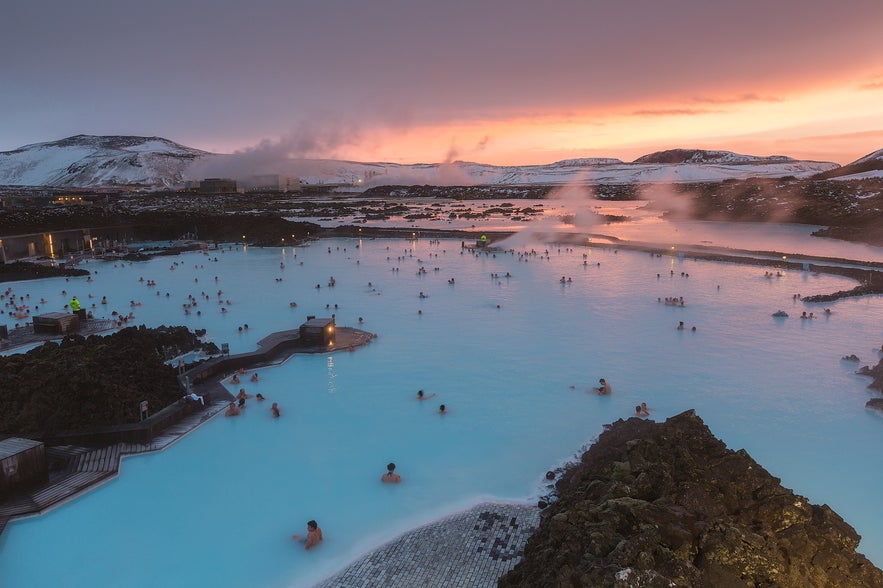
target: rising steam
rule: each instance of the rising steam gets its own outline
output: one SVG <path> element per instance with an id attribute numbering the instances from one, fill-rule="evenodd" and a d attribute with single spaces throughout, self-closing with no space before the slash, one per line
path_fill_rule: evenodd
<path id="1" fill-rule="evenodd" d="M 521 230 L 500 242 L 499 246 L 508 249 L 517 249 L 540 243 L 556 242 L 570 236 L 589 233 L 599 224 L 601 219 L 592 209 L 599 201 L 595 197 L 593 188 L 583 180 L 554 188 L 545 198 L 558 209 L 554 214 L 548 214 L 531 222 Z"/>
<path id="2" fill-rule="evenodd" d="M 340 122 L 333 123 L 324 122 L 320 125 L 309 122 L 305 122 L 276 140 L 263 139 L 257 145 L 226 155 L 222 155 L 197 161 L 186 170 L 186 179 L 201 179 L 207 177 L 227 177 L 235 179 L 241 179 L 260 174 L 275 174 L 308 175 L 313 167 L 309 160 L 313 159 L 333 157 L 334 152 L 341 147 L 358 145 L 361 141 L 361 132 L 357 126 Z"/>

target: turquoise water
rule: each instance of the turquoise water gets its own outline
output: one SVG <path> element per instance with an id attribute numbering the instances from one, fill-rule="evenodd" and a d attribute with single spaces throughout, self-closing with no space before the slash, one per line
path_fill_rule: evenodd
<path id="1" fill-rule="evenodd" d="M 279 403 L 283 417 L 273 420 L 266 405 L 252 404 L 239 419 L 216 418 L 163 452 L 124 459 L 119 478 L 41 517 L 15 522 L 0 536 L 0 586 L 308 586 L 405 530 L 487 499 L 532 502 L 542 490 L 544 472 L 570 459 L 611 421 L 628 417 L 636 403 L 647 402 L 656 420 L 693 408 L 732 449 L 743 448 L 791 489 L 817 503 L 828 503 L 864 536 L 859 550 L 883 565 L 883 505 L 876 497 L 883 481 L 877 449 L 883 433 L 881 416 L 864 408 L 869 380 L 854 374 L 857 365 L 839 359 L 854 352 L 865 365 L 876 364 L 883 337 L 883 297 L 875 296 L 810 306 L 792 297 L 852 288 L 846 278 L 791 271 L 769 279 L 760 268 L 605 250 L 526 245 L 538 254 L 477 256 L 460 250 L 459 241 L 332 240 L 297 249 L 238 248 L 155 259 L 137 264 L 90 262 L 95 281 L 54 279 L 12 284 L 15 293 L 47 298 L 46 310 L 58 310 L 75 293 L 100 315 L 135 312 L 134 324 L 181 324 L 204 329 L 215 343 L 229 342 L 232 353 L 251 350 L 267 333 L 298 326 L 307 316 L 336 314 L 338 325 L 357 326 L 379 334 L 369 346 L 352 352 L 293 357 L 283 365 L 260 370 L 260 382 L 237 385 Z M 327 539 L 308 554 L 289 538 L 317 519 Z M 395 461 L 405 482 L 393 487 L 378 483 L 388 461 Z M 601 398 L 588 390 L 602 376 L 613 384 L 613 395 Z M 668 296 L 684 296 L 683 309 L 656 302 Z M 421 403 L 413 398 L 419 388 L 437 396 Z M 201 301 L 185 316 L 188 293 Z M 792 318 L 772 319 L 771 312 L 785 309 Z M 796 318 L 804 310 L 815 312 L 813 321 Z M 438 415 L 439 403 L 447 404 L 451 414 Z"/>

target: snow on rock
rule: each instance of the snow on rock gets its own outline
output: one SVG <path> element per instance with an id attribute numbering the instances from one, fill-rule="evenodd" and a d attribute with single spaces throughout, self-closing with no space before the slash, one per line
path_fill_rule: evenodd
<path id="1" fill-rule="evenodd" d="M 0 154 L 0 185 L 75 187 L 139 186 L 153 188 L 180 188 L 186 179 L 198 180 L 207 177 L 230 177 L 240 181 L 253 174 L 284 174 L 296 176 L 305 184 L 338 184 L 352 186 L 356 189 L 379 185 L 560 185 L 572 183 L 609 184 L 676 182 L 706 182 L 753 177 L 776 178 L 786 176 L 804 178 L 826 173 L 836 175 L 840 168 L 836 163 L 797 160 L 782 156 L 759 157 L 723 151 L 677 149 L 652 153 L 629 163 L 613 158 L 578 158 L 542 165 L 500 166 L 460 161 L 438 164 L 367 163 L 337 160 L 275 159 L 261 162 L 254 154 L 214 154 L 187 147 L 159 137 L 78 135 L 57 141 L 30 145 Z M 871 165 L 883 167 L 883 160 L 874 160 Z M 883 150 L 869 156 L 883 157 Z"/>
<path id="2" fill-rule="evenodd" d="M 28 145 L 12 151 L 0 152 L 0 185 L 75 187 L 127 186 L 172 187 L 183 183 L 183 172 L 194 160 L 209 154 L 158 137 L 111 136 L 78 135 L 57 141 Z"/>

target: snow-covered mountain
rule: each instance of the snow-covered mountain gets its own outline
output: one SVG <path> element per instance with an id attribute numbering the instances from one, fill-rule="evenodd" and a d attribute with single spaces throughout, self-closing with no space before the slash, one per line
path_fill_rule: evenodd
<path id="1" fill-rule="evenodd" d="M 865 156 L 851 163 L 835 169 L 820 174 L 818 178 L 844 180 L 878 178 L 883 178 L 883 148 Z"/>
<path id="2" fill-rule="evenodd" d="M 63 140 L 30 145 L 0 154 L 0 185 L 96 188 L 115 186 L 138 186 L 150 188 L 170 188 L 182 186 L 185 180 L 209 177 L 232 177 L 238 180 L 257 174 L 282 174 L 298 176 L 304 184 L 343 184 L 366 187 L 376 185 L 514 185 L 533 184 L 550 185 L 574 182 L 617 184 L 675 182 L 702 182 L 753 177 L 809 177 L 842 169 L 835 163 L 796 160 L 785 156 L 758 157 L 723 151 L 677 149 L 649 154 L 629 163 L 613 158 L 570 159 L 544 165 L 499 166 L 459 161 L 439 164 L 364 163 L 338 160 L 274 159 L 264 162 L 258 152 L 215 154 L 186 147 L 160 137 L 106 136 L 77 135 Z"/>
<path id="3" fill-rule="evenodd" d="M 12 151 L 0 152 L 0 185 L 72 187 L 138 186 L 155 187 L 173 187 L 183 184 L 183 171 L 196 159 L 210 154 L 206 152 L 183 146 L 160 137 L 105 136 L 78 135 L 57 141 L 28 145 Z"/>

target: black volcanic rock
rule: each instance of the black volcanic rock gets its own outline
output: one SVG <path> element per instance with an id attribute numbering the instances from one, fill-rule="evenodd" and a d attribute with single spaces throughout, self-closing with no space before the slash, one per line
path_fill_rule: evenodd
<path id="1" fill-rule="evenodd" d="M 56 267 L 21 261 L 6 263 L 0 263 L 0 282 L 26 280 L 65 276 L 87 276 L 90 272 L 84 269 Z"/>
<path id="2" fill-rule="evenodd" d="M 160 327 L 148 329 L 142 326 L 126 328 L 107 336 L 93 335 L 86 337 L 75 335 L 67 336 L 60 343 L 48 342 L 25 353 L 0 357 L 0 371 L 3 375 L 3 385 L 0 389 L 0 434 L 34 437 L 65 431 L 139 422 L 138 405 L 146 399 L 155 412 L 177 401 L 183 395 L 175 368 L 165 364 L 166 360 L 195 349 L 206 348 L 208 353 L 217 349 L 207 347 L 186 327 Z"/>
<path id="3" fill-rule="evenodd" d="M 633 163 L 654 164 L 712 164 L 716 163 L 737 164 L 780 163 L 795 160 L 785 156 L 773 156 L 763 157 L 743 155 L 727 151 L 722 151 L 695 149 L 672 149 L 652 153 L 638 158 Z"/>
<path id="4" fill-rule="evenodd" d="M 857 373 L 861 375 L 865 375 L 873 378 L 873 382 L 867 386 L 869 388 L 877 391 L 883 393 L 883 359 L 881 359 L 875 367 L 863 366 Z"/>
<path id="5" fill-rule="evenodd" d="M 634 418 L 612 424 L 583 456 L 581 463 L 567 471 L 557 485 L 560 499 L 545 511 L 540 527 L 526 546 L 524 560 L 498 582 L 500 587 L 566 586 L 571 587 L 615 586 L 620 587 L 722 587 L 751 586 L 830 587 L 883 586 L 883 573 L 855 550 L 861 537 L 826 505 L 816 506 L 785 488 L 744 451 L 730 451 L 691 410 L 660 423 Z"/>

